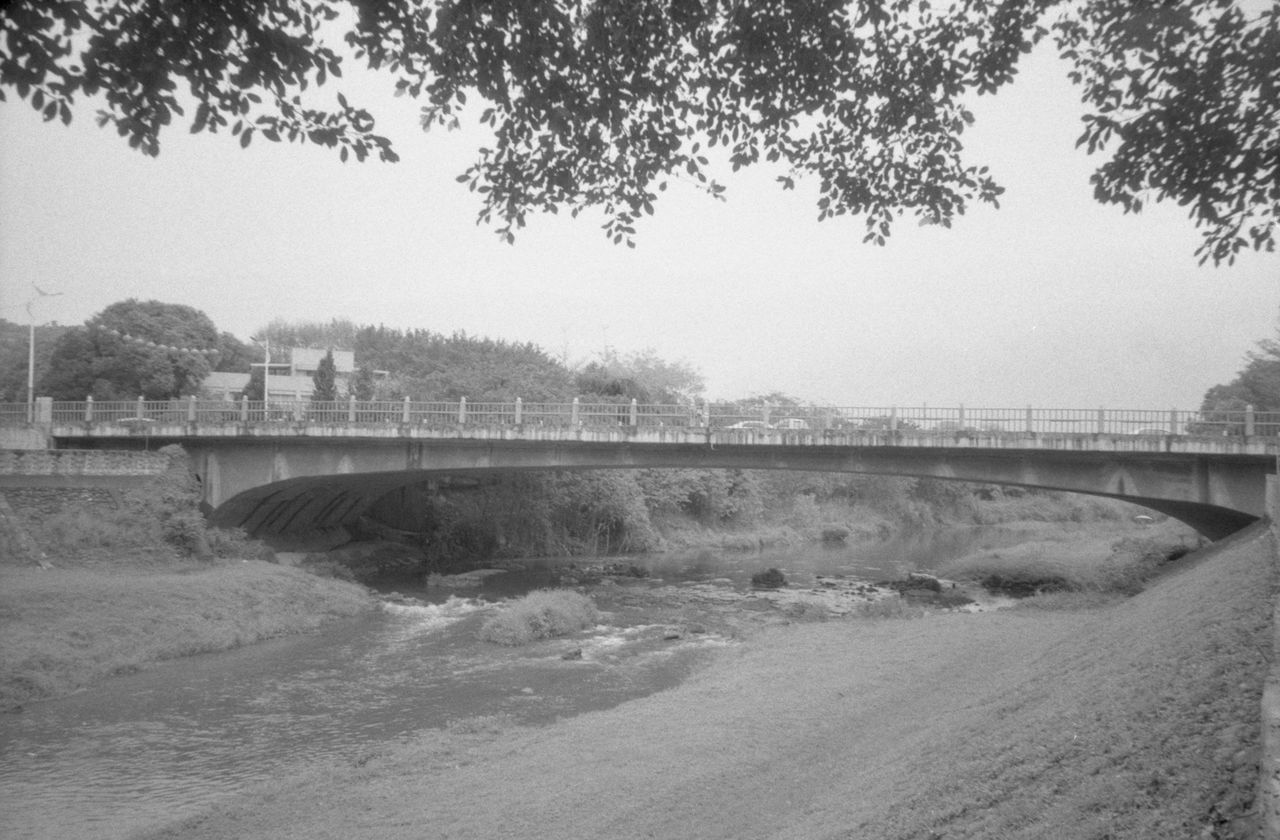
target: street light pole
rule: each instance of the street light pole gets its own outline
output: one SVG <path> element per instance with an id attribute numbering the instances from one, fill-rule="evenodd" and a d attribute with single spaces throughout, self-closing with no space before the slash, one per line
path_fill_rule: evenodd
<path id="1" fill-rule="evenodd" d="M 33 304 L 40 298 L 58 296 L 62 294 L 61 292 L 49 293 L 41 289 L 33 283 L 32 287 L 39 297 L 31 298 L 26 304 L 26 308 L 29 318 L 29 337 L 27 391 L 27 422 L 32 423 L 35 419 L 34 373 L 35 356 L 34 352 L 35 340 L 35 317 L 32 310 Z"/>
<path id="2" fill-rule="evenodd" d="M 29 343 L 27 389 L 27 423 L 34 423 L 34 316 L 31 316 L 30 305 L 28 303 L 29 323 Z"/>
<path id="3" fill-rule="evenodd" d="M 268 335 L 262 339 L 252 338 L 253 342 L 261 342 L 264 346 L 264 361 L 261 366 L 263 367 L 263 394 L 264 410 L 269 412 L 269 388 L 270 368 L 271 364 L 270 357 L 270 341 Z M 252 368 L 260 365 L 255 364 L 250 364 Z"/>
<path id="4" fill-rule="evenodd" d="M 264 341 L 263 385 L 263 389 L 264 407 L 269 409 L 269 389 L 270 367 L 270 342 L 268 336 Z"/>

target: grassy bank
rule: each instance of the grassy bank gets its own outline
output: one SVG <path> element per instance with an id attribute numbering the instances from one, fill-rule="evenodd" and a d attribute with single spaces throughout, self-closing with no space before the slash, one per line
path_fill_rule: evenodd
<path id="1" fill-rule="evenodd" d="M 1011 545 L 985 548 L 945 563 L 936 570 L 942 577 L 983 583 L 989 589 L 1017 595 L 1068 593 L 1081 596 L 1124 597 L 1136 594 L 1169 563 L 1206 544 L 1192 529 L 1172 519 L 1156 525 L 1143 526 L 1122 522 L 1086 527 L 1060 523 L 1041 523 L 1022 532 L 1026 539 Z M 1043 599 L 1044 604 L 1056 599 Z"/>
<path id="2" fill-rule="evenodd" d="M 908 840 L 912 838 L 1062 838 L 1066 840 L 1205 838 L 1237 840 L 1254 837 L 1250 811 L 1258 779 L 1260 693 L 1270 664 L 1276 549 L 1268 532 L 1258 530 L 1166 565 L 1140 594 L 1102 607 L 933 615 L 913 620 L 853 620 L 785 625 L 765 631 L 674 690 L 537 729 L 467 719 L 355 766 L 301 765 L 288 779 L 157 836 L 194 840 L 338 837 L 396 840 L 420 838 L 556 837 L 565 840 L 660 837 Z"/>
<path id="3" fill-rule="evenodd" d="M 28 700 L 70 693 L 107 676 L 168 658 L 231 648 L 274 636 L 311 630 L 334 618 L 355 615 L 371 606 L 371 599 L 362 587 L 255 560 L 213 563 L 180 563 L 135 565 L 119 562 L 91 567 L 41 569 L 30 565 L 0 565 L 0 709 L 9 709 Z"/>

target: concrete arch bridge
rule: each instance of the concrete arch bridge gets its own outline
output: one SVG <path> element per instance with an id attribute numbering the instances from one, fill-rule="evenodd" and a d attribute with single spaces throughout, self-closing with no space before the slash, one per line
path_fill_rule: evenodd
<path id="1" fill-rule="evenodd" d="M 1216 540 L 1266 515 L 1280 447 L 1280 416 L 1251 412 L 1110 411 L 1105 409 L 819 408 L 743 414 L 717 413 L 710 407 L 623 404 L 423 403 L 211 403 L 193 399 L 160 403 L 93 404 L 40 402 L 28 424 L 41 428 L 56 449 L 147 449 L 178 442 L 190 452 L 212 520 L 268 538 L 353 522 L 386 497 L 444 475 L 551 469 L 725 468 L 803 470 L 937 478 L 1086 493 L 1130 501 L 1173 516 Z"/>

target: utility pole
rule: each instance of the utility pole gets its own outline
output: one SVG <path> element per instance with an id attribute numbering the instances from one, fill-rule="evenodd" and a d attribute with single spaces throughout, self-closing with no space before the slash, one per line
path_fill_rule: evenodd
<path id="1" fill-rule="evenodd" d="M 263 367 L 263 398 L 264 408 L 269 411 L 270 387 L 270 369 L 271 365 L 270 352 L 270 342 L 269 335 L 264 334 L 264 338 L 251 337 L 252 342 L 264 344 L 264 363 L 251 363 L 249 367 Z"/>
<path id="2" fill-rule="evenodd" d="M 35 318 L 32 309 L 33 304 L 40 298 L 58 296 L 62 294 L 61 292 L 45 292 L 33 283 L 32 287 L 38 296 L 29 300 L 25 306 L 29 317 L 29 337 L 27 391 L 27 423 L 34 422 L 35 417 L 34 372 L 35 356 L 34 352 L 35 338 L 34 328 L 35 324 Z"/>

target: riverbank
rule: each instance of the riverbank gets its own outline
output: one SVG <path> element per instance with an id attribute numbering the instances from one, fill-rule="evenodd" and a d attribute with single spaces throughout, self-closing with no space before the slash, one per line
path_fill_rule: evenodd
<path id="1" fill-rule="evenodd" d="M 1271 606 L 1275 584 L 1275 543 L 1258 528 L 1165 566 L 1159 579 L 1130 599 L 1087 609 L 1023 608 L 971 615 L 939 614 L 908 620 L 845 620 L 772 627 L 673 690 L 543 727 L 516 727 L 499 720 L 463 720 L 350 766 L 300 766 L 286 780 L 153 836 L 173 838 L 562 838 L 903 838 L 1250 838 L 1259 756 L 1259 699 L 1271 657 Z"/>
<path id="2" fill-rule="evenodd" d="M 12 711 L 31 700 L 68 694 L 106 677 L 166 659 L 235 647 L 284 634 L 310 631 L 328 621 L 357 614 L 373 607 L 373 599 L 363 587 L 262 561 L 226 561 L 213 563 L 131 564 L 125 562 L 68 568 L 0 563 L 0 710 Z"/>

